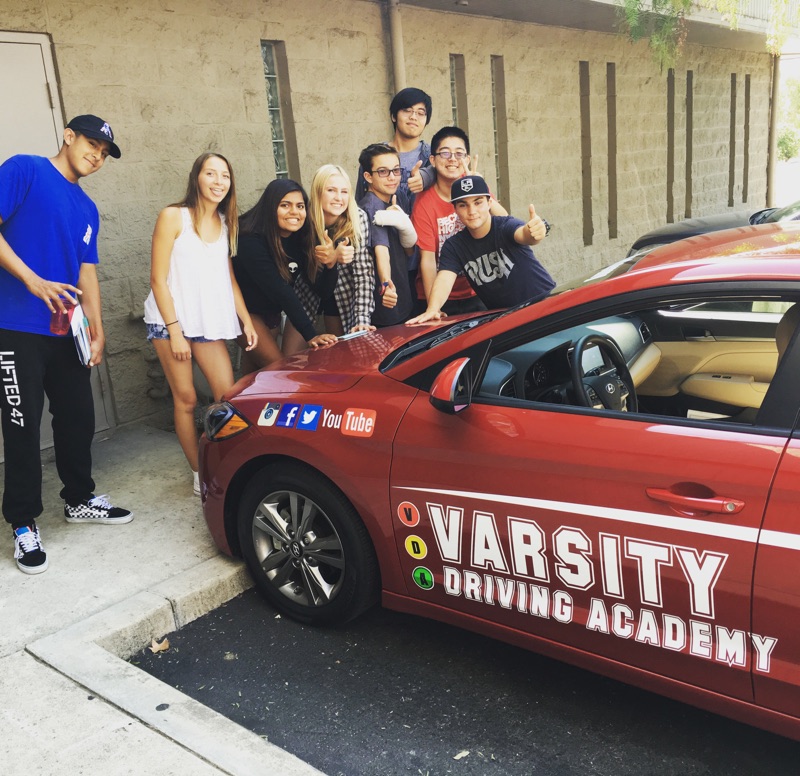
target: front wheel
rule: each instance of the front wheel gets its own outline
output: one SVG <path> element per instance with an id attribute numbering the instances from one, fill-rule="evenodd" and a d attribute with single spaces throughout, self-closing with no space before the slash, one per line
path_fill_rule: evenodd
<path id="1" fill-rule="evenodd" d="M 343 494 L 317 472 L 301 465 L 282 463 L 268 466 L 257 474 L 245 489 L 239 510 L 238 529 L 242 552 L 259 591 L 278 610 L 304 623 L 325 624 L 344 622 L 358 615 L 377 600 L 379 574 L 377 561 L 369 534 L 355 510 Z"/>

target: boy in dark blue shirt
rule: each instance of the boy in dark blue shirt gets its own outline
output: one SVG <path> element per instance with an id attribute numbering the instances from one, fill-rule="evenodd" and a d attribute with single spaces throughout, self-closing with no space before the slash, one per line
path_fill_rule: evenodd
<path id="1" fill-rule="evenodd" d="M 526 223 L 510 216 L 492 216 L 489 209 L 491 197 L 487 184 L 481 176 L 471 175 L 456 180 L 452 185 L 451 198 L 455 211 L 465 228 L 445 241 L 440 252 L 438 272 L 429 296 L 427 311 L 408 323 L 420 323 L 445 317 L 441 310 L 448 297 L 459 272 L 463 271 L 473 289 L 488 309 L 506 308 L 529 301 L 537 301 L 547 295 L 555 287 L 555 282 L 535 257 L 530 247 L 539 243 L 547 235 L 548 227 L 545 221 L 536 215 L 534 206 L 530 204 L 530 220 Z"/>

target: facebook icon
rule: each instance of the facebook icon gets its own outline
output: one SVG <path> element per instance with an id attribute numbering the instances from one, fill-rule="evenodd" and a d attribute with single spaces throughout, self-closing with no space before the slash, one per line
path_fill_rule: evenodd
<path id="1" fill-rule="evenodd" d="M 281 410 L 276 423 L 276 426 L 290 428 L 294 427 L 301 405 L 297 404 L 284 404 Z"/>

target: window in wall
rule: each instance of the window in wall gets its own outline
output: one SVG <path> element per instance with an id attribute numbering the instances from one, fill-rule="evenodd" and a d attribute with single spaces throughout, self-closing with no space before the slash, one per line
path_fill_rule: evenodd
<path id="1" fill-rule="evenodd" d="M 592 176 L 591 155 L 591 127 L 589 61 L 579 61 L 579 81 L 580 103 L 582 184 L 583 226 L 583 238 L 585 247 L 593 244 Z"/>
<path id="2" fill-rule="evenodd" d="M 502 56 L 492 55 L 491 62 L 492 105 L 494 135 L 494 143 L 497 191 L 496 198 L 508 207 L 509 203 L 508 196 L 509 174 L 507 120 L 504 67 L 504 61 Z"/>
<path id="3" fill-rule="evenodd" d="M 267 90 L 267 97 L 276 177 L 300 180 L 300 173 L 291 101 L 291 93 L 288 76 L 288 65 L 284 43 L 280 41 L 261 41 L 262 58 Z"/>
<path id="4" fill-rule="evenodd" d="M 692 175 L 693 153 L 693 71 L 689 70 L 686 76 L 686 121 L 685 134 L 686 138 L 685 159 L 685 209 L 684 218 L 690 218 L 692 214 Z"/>
<path id="5" fill-rule="evenodd" d="M 616 90 L 616 76 L 615 63 L 607 63 L 607 125 L 608 147 L 608 224 L 609 238 L 614 240 L 618 235 L 618 202 L 617 179 L 617 113 Z"/>
<path id="6" fill-rule="evenodd" d="M 728 206 L 733 208 L 734 204 L 735 172 L 736 140 L 736 112 L 737 90 L 737 78 L 735 73 L 731 73 L 731 80 L 730 103 L 730 128 L 729 151 L 729 170 L 728 193 Z"/>
<path id="7" fill-rule="evenodd" d="M 450 78 L 452 113 L 452 121 L 453 125 L 462 128 L 465 132 L 469 133 L 468 124 L 467 99 L 466 88 L 465 65 L 464 56 L 460 54 L 450 54 Z"/>

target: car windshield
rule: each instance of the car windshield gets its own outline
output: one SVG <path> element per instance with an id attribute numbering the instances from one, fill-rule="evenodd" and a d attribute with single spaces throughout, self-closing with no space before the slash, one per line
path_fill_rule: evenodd
<path id="1" fill-rule="evenodd" d="M 415 354 L 432 348 L 478 326 L 502 315 L 505 311 L 498 312 L 494 311 L 481 316 L 455 322 L 449 326 L 434 329 L 425 333 L 423 336 L 406 343 L 388 356 L 381 365 L 381 371 L 388 369 L 406 360 Z"/>
<path id="2" fill-rule="evenodd" d="M 800 219 L 800 200 L 780 208 L 768 208 L 758 212 L 753 215 L 750 220 L 752 224 L 773 223 L 788 220 L 795 220 Z"/>

